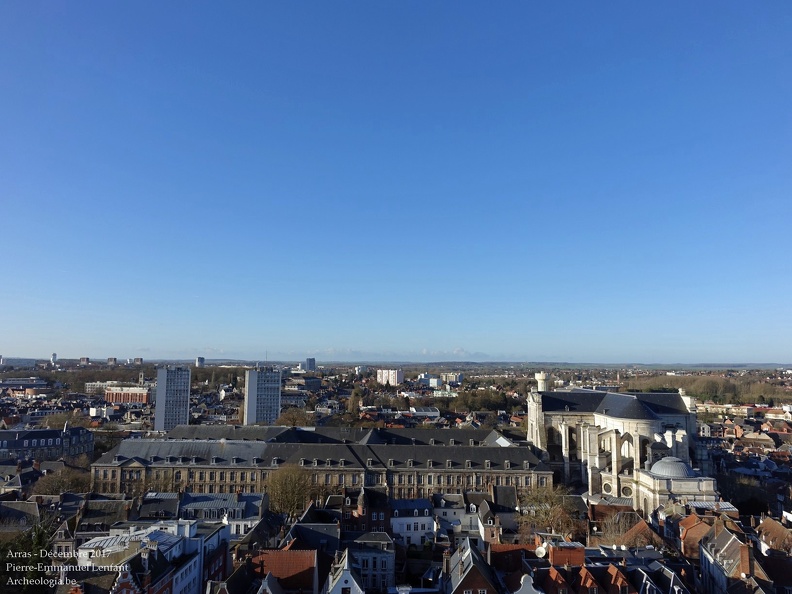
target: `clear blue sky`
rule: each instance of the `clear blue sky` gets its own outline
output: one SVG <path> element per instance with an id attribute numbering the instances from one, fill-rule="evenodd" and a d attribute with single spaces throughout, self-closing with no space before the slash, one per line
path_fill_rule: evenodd
<path id="1" fill-rule="evenodd" d="M 182 358 L 186 356 L 339 360 L 551 360 L 599 362 L 791 362 L 792 341 L 792 2 L 504 2 L 489 6 L 480 2 L 7 2 L 0 4 L 0 228 L 3 232 L 0 352 L 7 356 Z"/>

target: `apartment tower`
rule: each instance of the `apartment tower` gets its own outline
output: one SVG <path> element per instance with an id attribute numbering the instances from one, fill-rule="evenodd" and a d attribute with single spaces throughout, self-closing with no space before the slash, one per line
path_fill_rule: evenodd
<path id="1" fill-rule="evenodd" d="M 189 415 L 191 372 L 188 367 L 172 366 L 159 367 L 157 374 L 155 417 L 154 430 L 159 431 L 168 431 L 178 425 L 189 423 Z"/>
<path id="2" fill-rule="evenodd" d="M 272 424 L 280 416 L 281 400 L 281 370 L 273 367 L 263 367 L 259 368 L 246 370 L 245 389 L 244 418 L 244 425 L 254 425 L 258 423 Z"/>

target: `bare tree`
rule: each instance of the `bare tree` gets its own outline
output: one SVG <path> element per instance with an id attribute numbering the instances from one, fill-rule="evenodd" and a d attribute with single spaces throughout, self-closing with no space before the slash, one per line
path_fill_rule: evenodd
<path id="1" fill-rule="evenodd" d="M 310 496 L 311 481 L 308 472 L 296 466 L 284 466 L 272 472 L 267 480 L 266 487 L 272 511 L 294 517 L 303 511 Z"/>
<path id="2" fill-rule="evenodd" d="M 38 480 L 33 487 L 33 493 L 41 495 L 46 494 L 51 495 L 55 495 L 66 492 L 83 493 L 90 491 L 91 478 L 89 473 L 75 468 L 65 468 L 57 472 L 49 473 Z"/>
<path id="3" fill-rule="evenodd" d="M 298 408 L 289 408 L 284 410 L 278 419 L 274 423 L 274 425 L 295 427 L 300 426 L 313 426 L 313 419 L 303 410 Z"/>
<path id="4" fill-rule="evenodd" d="M 551 532 L 564 535 L 578 534 L 583 528 L 584 523 L 579 517 L 579 513 L 567 488 L 559 485 L 554 487 L 542 487 L 524 490 L 520 493 L 521 515 L 519 519 L 519 531 L 521 541 L 526 542 L 530 541 L 536 532 Z"/>

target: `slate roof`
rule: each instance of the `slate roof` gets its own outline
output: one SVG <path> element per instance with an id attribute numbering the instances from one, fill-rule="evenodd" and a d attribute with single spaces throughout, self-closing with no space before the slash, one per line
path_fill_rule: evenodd
<path id="1" fill-rule="evenodd" d="M 492 585 L 495 591 L 500 591 L 499 585 L 500 583 L 495 572 L 482 556 L 477 547 L 472 546 L 469 538 L 465 538 L 457 550 L 451 557 L 449 571 L 445 577 L 450 580 L 449 592 L 456 592 L 461 583 L 474 568 L 477 569 L 481 576 Z"/>
<path id="2" fill-rule="evenodd" d="M 418 431 L 407 429 L 386 429 L 327 427 L 312 427 L 308 428 L 264 426 L 210 425 L 180 425 L 168 432 L 166 438 L 170 440 L 188 439 L 207 440 L 246 441 L 270 443 L 322 444 L 403 445 L 430 445 L 441 446 L 467 444 L 472 440 L 477 443 L 495 440 L 502 435 L 498 432 L 493 430 L 457 429 L 451 431 L 444 429 L 425 429 Z"/>
<path id="3" fill-rule="evenodd" d="M 605 392 L 576 389 L 569 391 L 541 392 L 542 408 L 544 412 L 594 413 L 606 394 Z"/>
<path id="4" fill-rule="evenodd" d="M 659 418 L 651 409 L 635 395 L 614 393 L 607 393 L 595 412 L 615 418 L 643 420 L 658 420 Z"/>
<path id="5" fill-rule="evenodd" d="M 40 516 L 37 504 L 35 502 L 23 501 L 4 501 L 0 503 L 0 525 L 4 530 L 8 529 L 16 531 L 22 526 L 31 527 L 40 520 Z"/>
<path id="6" fill-rule="evenodd" d="M 448 460 L 454 470 L 466 468 L 469 461 L 471 470 L 484 469 L 488 460 L 492 471 L 505 470 L 508 462 L 512 470 L 522 470 L 526 461 L 532 470 L 549 471 L 549 467 L 538 459 L 527 447 L 471 446 L 463 441 L 452 447 L 438 447 L 434 445 L 384 445 L 279 443 L 272 443 L 238 440 L 215 441 L 211 440 L 157 440 L 126 440 L 96 461 L 95 465 L 124 465 L 134 462 L 144 465 L 156 464 L 187 468 L 195 465 L 238 466 L 243 469 L 252 466 L 270 468 L 273 462 L 311 467 L 331 468 L 372 469 L 423 467 L 439 470 L 446 469 Z M 444 433 L 465 433 L 457 430 L 445 430 Z"/>
<path id="7" fill-rule="evenodd" d="M 616 393 L 576 388 L 568 391 L 541 392 L 542 400 L 542 408 L 544 412 L 567 412 L 571 414 L 594 413 L 604 414 L 616 418 L 625 418 L 647 420 L 654 420 L 667 415 L 687 415 L 688 411 L 683 399 L 678 393 Z"/>

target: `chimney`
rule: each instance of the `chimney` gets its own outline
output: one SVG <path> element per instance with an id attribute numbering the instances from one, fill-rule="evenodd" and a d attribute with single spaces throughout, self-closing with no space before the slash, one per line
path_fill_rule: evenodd
<path id="1" fill-rule="evenodd" d="M 443 554 L 442 569 L 444 576 L 447 578 L 450 571 L 450 552 L 447 548 Z"/>
<path id="2" fill-rule="evenodd" d="M 145 546 L 141 552 L 141 562 L 144 572 L 148 575 L 149 556 L 150 552 L 148 548 Z"/>
<path id="3" fill-rule="evenodd" d="M 750 542 L 741 544 L 740 549 L 740 565 L 741 573 L 745 573 L 748 577 L 754 575 L 754 555 L 752 543 Z"/>

